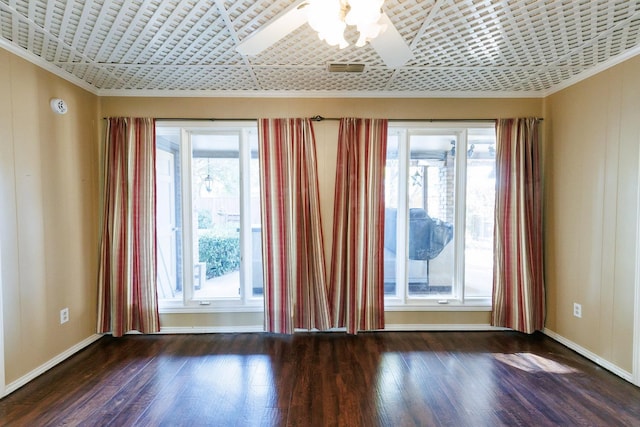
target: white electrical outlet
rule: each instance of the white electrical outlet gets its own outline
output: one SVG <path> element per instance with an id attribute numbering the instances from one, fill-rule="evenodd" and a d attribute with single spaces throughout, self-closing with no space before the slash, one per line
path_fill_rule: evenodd
<path id="1" fill-rule="evenodd" d="M 60 324 L 63 324 L 69 321 L 69 309 L 67 308 L 63 308 L 65 309 L 60 310 Z"/>
<path id="2" fill-rule="evenodd" d="M 582 316 L 582 309 L 581 304 L 575 303 L 573 305 L 573 315 L 578 318 L 581 318 Z"/>

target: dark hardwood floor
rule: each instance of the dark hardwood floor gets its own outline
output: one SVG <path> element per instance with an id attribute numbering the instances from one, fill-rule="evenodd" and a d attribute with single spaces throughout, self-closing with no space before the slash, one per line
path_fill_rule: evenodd
<path id="1" fill-rule="evenodd" d="M 99 426 L 399 426 L 577 426 L 640 426 L 640 389 L 601 368 L 540 333 L 531 336 L 508 332 L 379 332 L 349 336 L 339 333 L 308 333 L 285 336 L 267 334 L 133 335 L 117 339 L 105 337 L 0 401 L 1 425 L 29 426 L 70 425 Z"/>

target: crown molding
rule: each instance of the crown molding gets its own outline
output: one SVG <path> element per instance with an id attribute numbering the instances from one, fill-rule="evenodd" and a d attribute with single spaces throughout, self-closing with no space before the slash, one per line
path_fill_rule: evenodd
<path id="1" fill-rule="evenodd" d="M 99 95 L 97 89 L 93 86 L 67 72 L 59 67 L 52 64 L 40 57 L 20 47 L 1 38 L 0 39 L 0 47 L 33 64 L 89 92 L 95 95 Z"/>
<path id="2" fill-rule="evenodd" d="M 640 46 L 635 47 L 611 59 L 586 70 L 567 80 L 543 92 L 543 97 L 547 97 L 553 94 L 578 83 L 619 64 L 640 54 Z"/>
<path id="3" fill-rule="evenodd" d="M 187 90 L 183 91 L 177 90 L 166 91 L 160 90 L 98 90 L 97 95 L 104 97 L 170 97 L 179 98 L 186 97 L 237 98 L 346 98 L 350 99 L 359 98 L 397 98 L 401 99 L 428 98 L 543 98 L 542 92 L 493 92 L 489 91 L 475 92 L 450 92 L 446 91 L 422 92 L 382 91 L 369 92 L 351 91 L 199 91 Z"/>

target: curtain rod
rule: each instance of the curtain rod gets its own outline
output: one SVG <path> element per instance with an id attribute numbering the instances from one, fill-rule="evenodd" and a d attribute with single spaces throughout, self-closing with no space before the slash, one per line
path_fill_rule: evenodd
<path id="1" fill-rule="evenodd" d="M 493 122 L 497 119 L 489 119 L 485 118 L 481 119 L 432 119 L 388 119 L 389 122 L 431 122 L 429 123 L 438 122 Z M 259 119 L 255 118 L 154 118 L 159 121 L 208 121 L 212 122 L 217 121 L 255 121 Z M 325 121 L 339 121 L 341 118 L 329 118 L 318 115 L 313 116 L 309 119 L 316 122 Z M 540 121 L 543 121 L 543 118 L 536 118 Z M 103 120 L 109 119 L 108 117 L 104 117 Z"/>
<path id="2" fill-rule="evenodd" d="M 432 118 L 430 119 L 388 119 L 389 122 L 495 122 L 496 118 L 468 119 L 436 119 Z M 326 118 L 322 116 L 317 115 L 310 118 L 313 121 L 336 120 L 340 120 L 340 118 Z M 542 118 L 536 118 L 537 120 L 541 121 L 545 120 Z"/>

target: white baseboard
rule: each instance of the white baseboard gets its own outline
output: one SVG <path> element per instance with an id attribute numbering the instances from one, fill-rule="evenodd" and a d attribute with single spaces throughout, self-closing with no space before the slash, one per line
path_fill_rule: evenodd
<path id="1" fill-rule="evenodd" d="M 496 331 L 511 330 L 508 328 L 491 326 L 490 324 L 386 324 L 384 330 L 385 331 Z"/>
<path id="2" fill-rule="evenodd" d="M 160 334 L 194 334 L 203 333 L 201 334 L 210 333 L 237 333 L 260 332 L 264 332 L 264 325 L 247 325 L 245 326 L 220 326 L 182 327 L 161 327 Z"/>
<path id="3" fill-rule="evenodd" d="M 633 383 L 633 374 L 604 359 L 587 349 L 564 337 L 546 328 L 542 332 L 546 335 L 562 344 L 605 369 L 632 383 Z"/>
<path id="4" fill-rule="evenodd" d="M 495 327 L 488 324 L 387 324 L 384 329 L 378 331 L 493 331 L 510 330 L 509 328 Z M 207 333 L 237 333 L 264 332 L 264 325 L 248 325 L 246 326 L 237 326 L 215 327 L 210 326 L 194 327 L 161 327 L 160 334 L 184 334 Z M 334 328 L 329 332 L 344 332 L 346 328 Z M 295 330 L 299 332 L 308 332 L 307 330 L 299 329 Z"/>
<path id="5" fill-rule="evenodd" d="M 88 346 L 102 337 L 102 335 L 94 334 L 63 352 L 52 359 L 11 383 L 6 385 L 4 393 L 0 398 L 10 394 L 42 374 L 70 357 L 81 350 Z"/>

